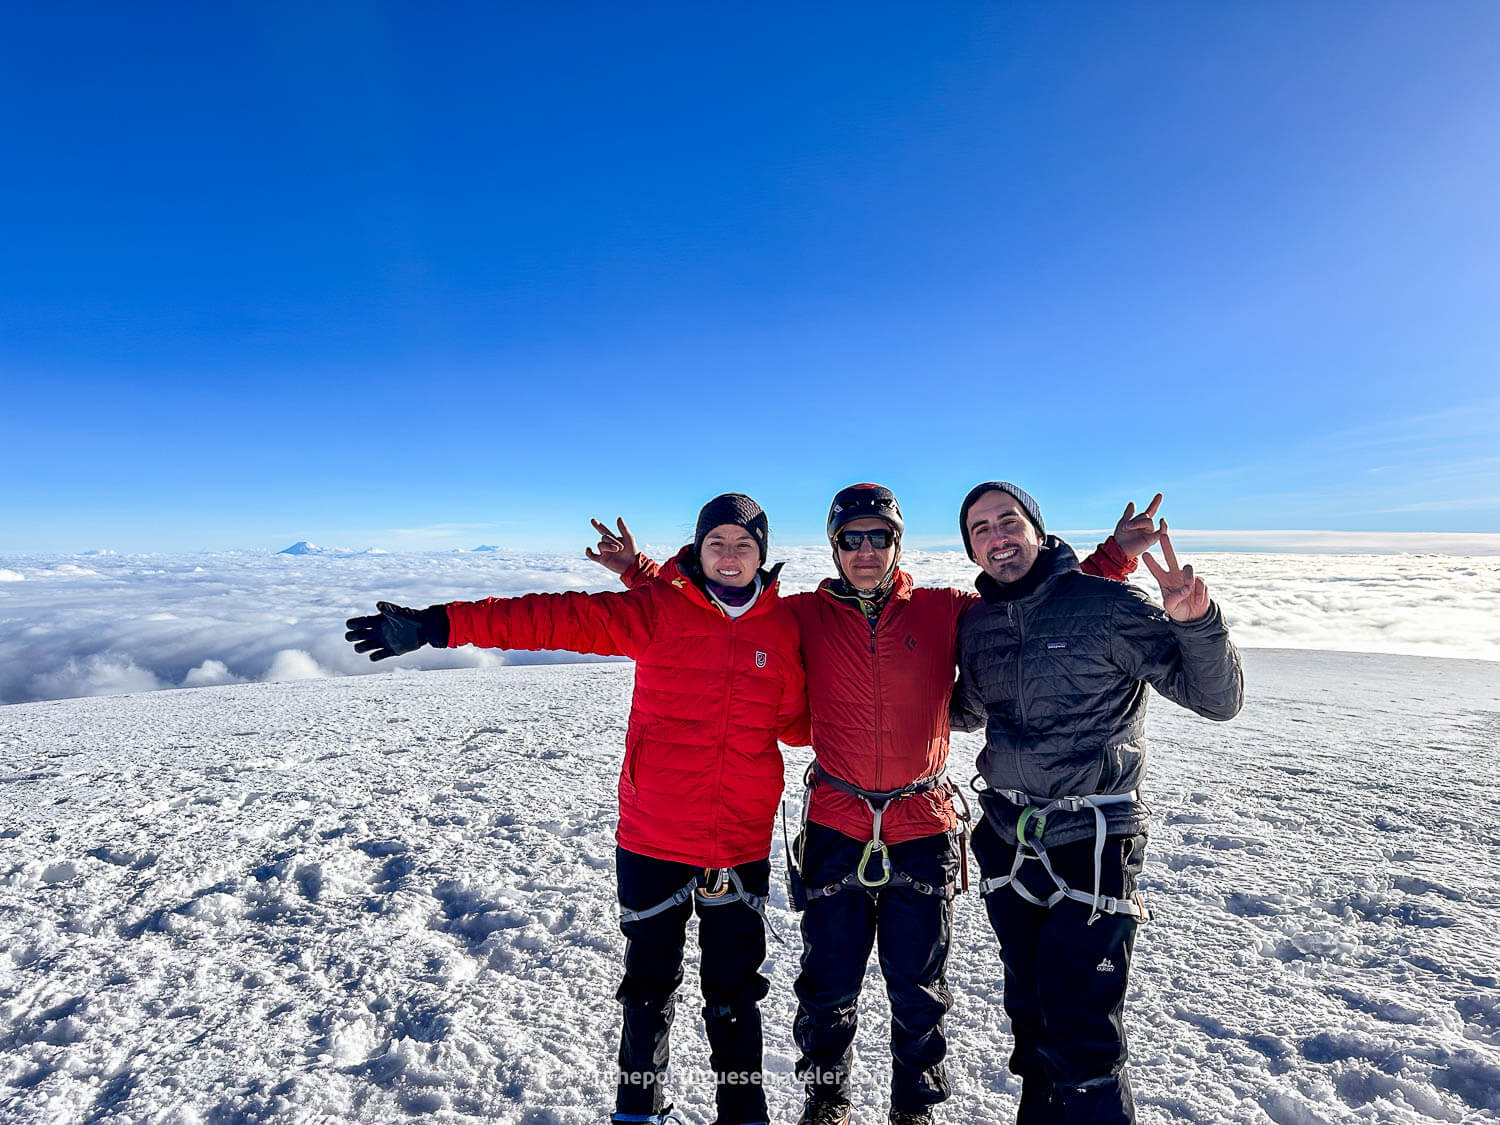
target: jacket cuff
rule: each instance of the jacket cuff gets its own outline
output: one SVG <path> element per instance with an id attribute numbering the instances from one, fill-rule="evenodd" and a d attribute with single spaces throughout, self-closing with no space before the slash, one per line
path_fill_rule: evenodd
<path id="1" fill-rule="evenodd" d="M 420 612 L 424 637 L 429 646 L 437 648 L 449 648 L 450 628 L 450 621 L 446 604 L 439 604 L 428 607 Z"/>
<path id="2" fill-rule="evenodd" d="M 1110 576 L 1122 579 L 1135 571 L 1138 566 L 1138 558 L 1127 556 L 1114 537 L 1110 535 L 1107 539 L 1096 546 L 1095 553 L 1101 563 L 1106 564 L 1114 573 Z"/>
<path id="3" fill-rule="evenodd" d="M 629 568 L 619 576 L 622 583 L 628 588 L 633 588 L 655 577 L 659 569 L 652 559 L 642 552 L 638 552 Z"/>
<path id="4" fill-rule="evenodd" d="M 1169 618 L 1173 630 L 1180 636 L 1185 635 L 1190 637 L 1225 631 L 1222 612 L 1216 601 L 1211 600 L 1208 610 L 1200 617 L 1186 621 L 1180 621 Z"/>

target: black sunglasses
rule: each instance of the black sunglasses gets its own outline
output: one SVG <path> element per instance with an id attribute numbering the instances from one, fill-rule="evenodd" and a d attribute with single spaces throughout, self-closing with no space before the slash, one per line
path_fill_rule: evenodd
<path id="1" fill-rule="evenodd" d="M 873 549 L 882 550 L 892 545 L 896 534 L 890 529 L 874 529 L 872 530 L 843 530 L 838 533 L 835 540 L 839 549 L 847 551 L 858 551 L 867 539 Z"/>

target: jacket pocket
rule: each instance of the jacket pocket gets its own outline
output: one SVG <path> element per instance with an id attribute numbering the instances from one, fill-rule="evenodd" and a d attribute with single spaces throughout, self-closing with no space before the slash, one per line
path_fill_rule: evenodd
<path id="1" fill-rule="evenodd" d="M 642 740 L 633 728 L 627 732 L 626 748 L 622 768 L 622 781 L 632 789 L 636 789 L 636 772 L 638 767 Z"/>

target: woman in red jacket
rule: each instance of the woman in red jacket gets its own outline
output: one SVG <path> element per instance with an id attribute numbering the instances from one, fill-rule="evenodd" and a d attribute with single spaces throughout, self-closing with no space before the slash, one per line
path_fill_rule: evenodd
<path id="1" fill-rule="evenodd" d="M 711 1065 L 716 1073 L 717 1125 L 751 1125 L 768 1119 L 761 1079 L 762 1041 L 758 1003 L 769 987 L 759 970 L 766 954 L 762 916 L 768 888 L 772 827 L 784 780 L 778 740 L 803 746 L 809 739 L 804 676 L 797 645 L 797 626 L 776 590 L 780 566 L 766 570 L 767 516 L 750 497 L 732 492 L 712 499 L 700 512 L 694 539 L 650 582 L 625 592 L 539 594 L 409 609 L 382 602 L 377 615 L 349 619 L 346 637 L 375 661 L 427 645 L 566 650 L 635 658 L 636 678 L 619 787 L 616 865 L 627 963 L 617 996 L 624 1009 L 615 1115 L 616 1122 L 665 1122 L 670 1112 L 664 1087 L 675 991 L 681 980 L 687 919 L 696 911 L 700 919 L 701 973 Z"/>

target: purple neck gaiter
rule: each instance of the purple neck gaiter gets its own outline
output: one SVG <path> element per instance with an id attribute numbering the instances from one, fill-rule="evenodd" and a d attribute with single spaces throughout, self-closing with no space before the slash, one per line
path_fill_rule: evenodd
<path id="1" fill-rule="evenodd" d="M 752 580 L 749 584 L 742 587 L 732 587 L 723 585 L 705 578 L 705 584 L 712 597 L 725 605 L 737 607 L 746 605 L 754 599 L 758 590 L 758 583 Z"/>

